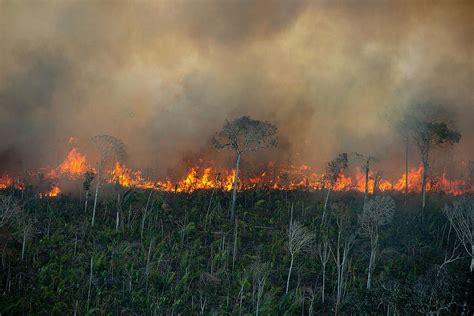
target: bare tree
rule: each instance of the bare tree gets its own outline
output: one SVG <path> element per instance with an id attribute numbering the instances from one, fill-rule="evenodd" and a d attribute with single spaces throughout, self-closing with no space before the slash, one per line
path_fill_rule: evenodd
<path id="1" fill-rule="evenodd" d="M 276 136 L 277 132 L 277 127 L 270 123 L 264 121 L 254 120 L 247 116 L 243 116 L 228 122 L 227 119 L 222 130 L 213 137 L 212 140 L 215 148 L 220 149 L 230 148 L 236 153 L 236 164 L 231 207 L 231 220 L 234 221 L 236 197 L 238 182 L 239 167 L 241 155 L 246 152 L 252 152 L 264 148 L 276 146 L 277 142 Z"/>
<path id="2" fill-rule="evenodd" d="M 291 222 L 288 234 L 288 249 L 290 253 L 291 259 L 288 274 L 286 286 L 286 294 L 288 294 L 289 286 L 291 275 L 292 270 L 294 263 L 294 257 L 308 246 L 313 239 L 313 234 L 307 229 L 302 225 L 296 222 Z"/>
<path id="3" fill-rule="evenodd" d="M 256 291 L 256 316 L 258 316 L 261 303 L 267 279 L 268 279 L 269 273 L 270 268 L 268 263 L 255 262 L 252 266 L 251 269 L 253 277 L 253 283 L 254 291 Z"/>
<path id="4" fill-rule="evenodd" d="M 340 153 L 338 157 L 328 163 L 326 167 L 326 176 L 329 180 L 329 184 L 323 211 L 322 223 L 324 223 L 325 215 L 328 203 L 330 193 L 333 187 L 341 175 L 341 174 L 348 166 L 348 157 L 347 153 Z"/>
<path id="5" fill-rule="evenodd" d="M 371 289 L 372 278 L 373 272 L 375 268 L 376 258 L 379 246 L 379 238 L 380 234 L 379 231 L 380 227 L 391 222 L 395 211 L 395 204 L 393 199 L 388 196 L 378 196 L 365 203 L 360 219 L 361 228 L 364 234 L 368 235 L 370 239 L 370 245 L 371 249 L 368 269 L 367 284 L 367 289 Z"/>
<path id="6" fill-rule="evenodd" d="M 330 250 L 336 266 L 337 279 L 336 280 L 336 314 L 338 314 L 338 311 L 346 290 L 346 275 L 349 258 L 349 254 L 354 242 L 355 238 L 353 233 L 348 226 L 347 220 L 344 219 L 343 216 L 338 215 L 336 218 L 337 234 L 335 247 L 331 247 Z"/>
<path id="7" fill-rule="evenodd" d="M 327 264 L 329 260 L 330 256 L 329 240 L 326 232 L 325 231 L 321 233 L 322 237 L 317 249 L 319 258 L 322 266 L 322 279 L 321 298 L 323 304 L 325 301 L 325 294 L 326 276 L 326 272 Z"/>
<path id="8" fill-rule="evenodd" d="M 444 212 L 449 221 L 451 225 L 454 229 L 458 238 L 461 242 L 463 244 L 464 248 L 471 258 L 470 269 L 471 272 L 474 272 L 474 201 L 467 198 L 460 198 L 453 201 L 452 205 L 445 205 Z"/>
<path id="9" fill-rule="evenodd" d="M 104 170 L 105 165 L 108 160 L 116 161 L 120 161 L 124 159 L 126 155 L 126 151 L 124 143 L 112 136 L 108 135 L 97 135 L 92 138 L 92 140 L 96 146 L 100 153 L 100 160 L 98 164 L 97 173 L 96 191 L 95 194 L 93 210 L 92 222 L 91 226 L 94 226 L 97 202 L 99 189 L 101 182 L 101 173 L 103 168 Z"/>
<path id="10" fill-rule="evenodd" d="M 7 224 L 16 216 L 20 213 L 22 208 L 19 201 L 13 196 L 11 195 L 0 195 L 0 228 Z"/>
<path id="11" fill-rule="evenodd" d="M 379 160 L 375 157 L 370 155 L 366 156 L 356 152 L 355 154 L 357 158 L 363 162 L 363 164 L 362 164 L 365 176 L 365 187 L 364 200 L 364 204 L 366 203 L 368 199 L 369 183 L 369 175 L 371 164 L 378 161 Z M 375 190 L 375 185 L 374 187 L 374 192 Z"/>

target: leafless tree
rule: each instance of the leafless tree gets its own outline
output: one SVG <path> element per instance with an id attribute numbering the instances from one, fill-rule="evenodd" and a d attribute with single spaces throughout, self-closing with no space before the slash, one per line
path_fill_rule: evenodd
<path id="1" fill-rule="evenodd" d="M 327 263 L 328 263 L 330 256 L 329 240 L 327 234 L 327 232 L 322 232 L 321 235 L 321 240 L 319 244 L 317 249 L 319 258 L 322 266 L 322 279 L 321 298 L 323 304 L 325 301 L 325 295 L 326 275 Z"/>
<path id="2" fill-rule="evenodd" d="M 16 216 L 21 212 L 22 208 L 20 203 L 14 196 L 10 195 L 0 195 L 0 228 L 7 224 Z"/>
<path id="3" fill-rule="evenodd" d="M 98 164 L 97 173 L 96 189 L 94 201 L 93 211 L 92 222 L 91 226 L 94 226 L 97 202 L 99 189 L 101 182 L 101 173 L 104 168 L 107 161 L 111 160 L 114 162 L 121 161 L 125 158 L 126 154 L 126 149 L 124 143 L 112 136 L 108 135 L 97 135 L 92 138 L 93 142 L 99 151 L 100 153 L 100 160 Z"/>
<path id="4" fill-rule="evenodd" d="M 365 189 L 364 200 L 364 204 L 366 203 L 368 199 L 369 183 L 369 174 L 372 163 L 376 162 L 379 160 L 375 157 L 370 155 L 366 156 L 356 152 L 355 154 L 358 160 L 362 161 L 362 166 L 364 171 L 365 177 Z M 374 192 L 375 190 L 375 185 L 374 187 Z"/>
<path id="5" fill-rule="evenodd" d="M 294 259 L 295 255 L 296 255 L 302 251 L 310 244 L 314 237 L 312 233 L 302 225 L 296 222 L 291 222 L 288 234 L 288 248 L 291 257 L 286 286 L 286 294 L 288 294 L 289 286 L 291 275 L 292 270 L 294 263 Z"/>
<path id="6" fill-rule="evenodd" d="M 470 269 L 471 272 L 474 272 L 474 202 L 472 199 L 464 198 L 458 198 L 450 205 L 445 205 L 444 212 L 449 221 L 451 225 L 454 229 L 458 238 L 461 242 L 463 244 L 464 248 L 471 258 Z"/>
<path id="7" fill-rule="evenodd" d="M 337 215 L 336 220 L 337 232 L 336 243 L 334 247 L 331 246 L 330 250 L 336 266 L 337 279 L 336 280 L 336 314 L 337 314 L 341 303 L 345 293 L 346 287 L 346 275 L 349 258 L 350 251 L 354 243 L 355 237 L 348 224 L 346 219 L 344 219 L 342 215 Z"/>
<path id="8" fill-rule="evenodd" d="M 370 245 L 371 249 L 368 269 L 367 284 L 367 289 L 371 289 L 372 277 L 375 267 L 377 254 L 379 246 L 380 227 L 391 222 L 395 211 L 395 204 L 393 199 L 388 196 L 378 196 L 365 203 L 360 219 L 361 228 L 364 234 L 368 235 L 370 239 Z"/>
<path id="9" fill-rule="evenodd" d="M 276 136 L 277 132 L 277 127 L 270 123 L 252 119 L 248 116 L 243 116 L 228 122 L 227 119 L 222 130 L 213 137 L 212 140 L 215 148 L 220 149 L 224 149 L 229 148 L 235 152 L 236 156 L 236 164 L 231 207 L 231 220 L 234 221 L 235 211 L 235 206 L 238 182 L 239 167 L 241 155 L 246 152 L 252 152 L 264 148 L 276 146 L 277 142 Z"/>
<path id="10" fill-rule="evenodd" d="M 253 276 L 253 286 L 256 293 L 256 316 L 258 316 L 261 303 L 267 279 L 268 279 L 270 268 L 268 263 L 257 262 L 252 265 L 251 269 Z"/>
<path id="11" fill-rule="evenodd" d="M 330 193 L 333 187 L 341 175 L 341 174 L 348 166 L 348 157 L 347 153 L 340 153 L 338 157 L 328 163 L 326 167 L 326 176 L 329 183 L 328 189 L 326 197 L 323 211 L 322 224 L 324 223 L 325 215 L 328 203 Z"/>

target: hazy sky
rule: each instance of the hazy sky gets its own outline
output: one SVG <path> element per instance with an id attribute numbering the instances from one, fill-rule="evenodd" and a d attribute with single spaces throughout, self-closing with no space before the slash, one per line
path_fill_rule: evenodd
<path id="1" fill-rule="evenodd" d="M 61 159 L 72 135 L 87 152 L 92 135 L 111 134 L 123 140 L 128 146 L 133 164 L 165 173 L 188 157 L 219 157 L 219 153 L 209 150 L 209 137 L 221 128 L 224 120 L 246 115 L 275 123 L 280 129 L 280 150 L 256 155 L 319 166 L 340 151 L 372 153 L 386 160 L 402 155 L 403 147 L 387 120 L 408 105 L 417 102 L 429 102 L 443 105 L 453 112 L 463 137 L 455 155 L 465 160 L 474 156 L 474 1 L 236 1 L 232 0 L 144 1 L 0 1 L 0 160 L 1 166 L 31 167 L 37 164 L 55 164 Z"/>

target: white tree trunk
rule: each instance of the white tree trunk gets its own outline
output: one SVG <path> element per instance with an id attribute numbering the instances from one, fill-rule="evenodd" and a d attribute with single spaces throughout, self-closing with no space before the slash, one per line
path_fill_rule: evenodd
<path id="1" fill-rule="evenodd" d="M 474 272 L 474 244 L 472 244 L 471 247 L 471 257 L 470 272 Z"/>
<path id="2" fill-rule="evenodd" d="M 91 225 L 93 228 L 95 221 L 96 209 L 98 197 L 98 195 L 100 184 L 100 171 L 101 162 L 98 167 L 97 180 L 95 195 L 94 202 L 93 210 L 92 221 Z"/>
<path id="3" fill-rule="evenodd" d="M 368 272 L 367 283 L 367 289 L 371 289 L 372 277 L 375 266 L 376 253 L 376 249 L 372 247 L 369 262 Z"/>
<path id="4" fill-rule="evenodd" d="M 85 195 L 85 205 L 84 209 L 86 213 L 87 212 L 88 200 L 89 195 L 89 191 L 87 190 L 86 190 Z"/>
<path id="5" fill-rule="evenodd" d="M 289 288 L 290 279 L 293 265 L 294 261 L 294 255 L 291 255 L 291 259 L 290 266 L 287 279 L 286 290 L 285 294 L 288 294 Z"/>

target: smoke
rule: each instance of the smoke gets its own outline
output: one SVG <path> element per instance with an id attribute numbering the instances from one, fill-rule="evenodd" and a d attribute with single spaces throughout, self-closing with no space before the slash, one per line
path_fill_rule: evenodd
<path id="1" fill-rule="evenodd" d="M 474 83 L 474 50 L 472 35 L 474 31 L 474 7 L 470 1 L 429 2 L 341 1 L 245 1 L 139 1 L 135 2 L 53 1 L 0 1 L 0 134 L 0 169 L 25 169 L 57 164 L 67 150 L 69 137 L 74 136 L 87 154 L 95 153 L 89 139 L 96 134 L 111 134 L 123 140 L 128 146 L 131 164 L 163 175 L 184 165 L 189 158 L 217 160 L 226 165 L 229 158 L 211 149 L 208 138 L 221 128 L 225 120 L 244 115 L 272 122 L 280 128 L 280 147 L 272 151 L 260 152 L 247 159 L 305 163 L 318 168 L 338 153 L 355 151 L 378 156 L 386 166 L 403 165 L 403 144 L 386 117 L 408 110 L 410 104 L 421 102 L 440 104 L 450 110 L 463 137 L 454 154 L 461 160 L 472 159 L 474 152 L 472 144 L 474 113 L 472 87 Z"/>

